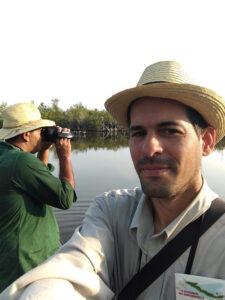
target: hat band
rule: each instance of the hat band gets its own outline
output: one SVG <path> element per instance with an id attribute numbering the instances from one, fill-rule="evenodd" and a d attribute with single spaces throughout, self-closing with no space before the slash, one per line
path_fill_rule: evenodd
<path id="1" fill-rule="evenodd" d="M 36 120 L 31 122 L 24 123 L 20 125 L 11 127 L 7 127 L 3 126 L 3 129 L 9 129 L 16 128 L 28 125 L 32 125 L 37 123 L 41 121 L 42 121 L 42 119 L 38 119 L 40 120 Z"/>
<path id="2" fill-rule="evenodd" d="M 146 85 L 156 83 L 170 83 L 167 81 L 152 81 L 150 82 L 144 83 L 141 85 Z"/>

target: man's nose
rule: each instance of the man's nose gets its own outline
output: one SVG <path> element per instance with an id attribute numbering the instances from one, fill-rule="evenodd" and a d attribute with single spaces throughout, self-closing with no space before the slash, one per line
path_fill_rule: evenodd
<path id="1" fill-rule="evenodd" d="M 149 156 L 149 157 L 153 157 L 156 154 L 161 154 L 163 152 L 163 148 L 162 144 L 160 140 L 157 136 L 151 134 L 147 134 L 145 139 L 143 143 L 143 147 L 142 148 L 143 154 Z"/>

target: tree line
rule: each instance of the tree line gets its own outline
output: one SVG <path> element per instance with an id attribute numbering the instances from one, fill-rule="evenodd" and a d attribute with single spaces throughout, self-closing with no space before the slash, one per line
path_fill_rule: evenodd
<path id="1" fill-rule="evenodd" d="M 47 106 L 42 102 L 38 107 L 41 113 L 43 119 L 54 120 L 56 124 L 60 126 L 69 128 L 74 131 L 78 130 L 95 131 L 100 131 L 104 125 L 111 128 L 118 127 L 116 122 L 109 113 L 105 110 L 92 109 L 88 109 L 81 103 L 75 104 L 71 106 L 65 111 L 59 108 L 59 99 L 51 100 L 51 106 Z"/>
<path id="2" fill-rule="evenodd" d="M 105 126 L 112 129 L 116 127 L 119 131 L 122 129 L 113 118 L 106 110 L 88 109 L 80 103 L 72 105 L 66 110 L 61 109 L 59 106 L 59 99 L 53 99 L 50 106 L 46 106 L 42 101 L 38 107 L 42 116 L 42 118 L 52 120 L 58 125 L 62 127 L 66 127 L 71 129 L 73 131 L 81 130 L 90 131 L 102 131 L 104 125 Z M 225 149 L 225 136 L 216 146 L 216 150 L 221 150 Z M 3 102 L 0 105 L 0 112 L 7 107 L 7 103 Z M 2 119 L 0 113 L 0 128 L 2 127 Z"/>
<path id="3" fill-rule="evenodd" d="M 105 110 L 92 109 L 88 109 L 81 103 L 75 104 L 69 107 L 68 109 L 64 110 L 59 107 L 59 99 L 53 99 L 50 106 L 45 105 L 42 101 L 38 107 L 40 111 L 43 119 L 47 119 L 55 121 L 58 126 L 65 127 L 69 128 L 74 131 L 78 130 L 95 131 L 99 131 L 103 128 L 103 124 L 109 128 L 116 128 L 121 129 L 116 122 L 109 113 Z M 7 107 L 7 103 L 3 102 L 0 105 L 0 112 Z M 0 115 L 0 127 L 2 127 L 2 119 Z"/>

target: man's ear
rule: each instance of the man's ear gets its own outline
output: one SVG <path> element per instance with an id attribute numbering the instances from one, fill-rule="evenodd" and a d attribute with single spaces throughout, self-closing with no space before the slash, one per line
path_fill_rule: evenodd
<path id="1" fill-rule="evenodd" d="M 202 155 L 204 156 L 208 156 L 213 150 L 215 145 L 215 141 L 216 133 L 214 128 L 210 126 L 209 125 L 206 129 L 205 128 L 201 134 L 202 144 Z"/>
<path id="2" fill-rule="evenodd" d="M 21 136 L 24 141 L 28 142 L 30 139 L 30 132 L 24 132 L 26 133 L 22 133 Z"/>

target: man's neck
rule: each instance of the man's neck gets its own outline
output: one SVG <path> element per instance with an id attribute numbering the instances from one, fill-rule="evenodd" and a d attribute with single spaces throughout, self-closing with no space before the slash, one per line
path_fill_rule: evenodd
<path id="1" fill-rule="evenodd" d="M 196 190 L 190 195 L 191 194 L 186 192 L 181 195 L 174 197 L 171 199 L 163 199 L 155 198 L 151 199 L 153 207 L 154 215 L 154 232 L 157 233 L 161 232 L 161 231 L 166 227 L 184 211 L 190 204 L 195 198 L 199 192 L 201 188 L 197 190 Z"/>
<path id="2" fill-rule="evenodd" d="M 26 150 L 26 146 L 25 148 L 23 143 L 20 143 L 15 141 L 13 142 L 9 143 L 16 147 L 20 149 L 21 151 L 30 152 Z"/>

